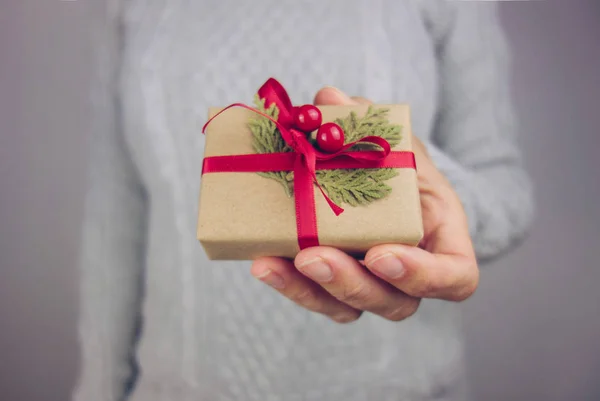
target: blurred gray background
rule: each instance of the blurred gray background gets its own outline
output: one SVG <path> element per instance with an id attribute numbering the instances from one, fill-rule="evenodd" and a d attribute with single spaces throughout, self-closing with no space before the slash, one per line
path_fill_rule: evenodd
<path id="1" fill-rule="evenodd" d="M 484 270 L 479 293 L 465 304 L 468 359 L 475 400 L 579 401 L 600 401 L 600 244 L 600 177 L 600 41 L 600 4 L 598 0 L 557 2 L 502 2 L 502 18 L 515 53 L 514 98 L 523 123 L 522 143 L 537 191 L 538 217 L 530 237 L 519 249 Z M 91 110 L 86 91 L 92 61 L 85 19 L 87 1 L 0 0 L 0 401 L 67 401 L 76 377 L 78 358 L 76 331 L 77 307 L 77 264 L 78 236 L 85 182 L 87 123 Z"/>

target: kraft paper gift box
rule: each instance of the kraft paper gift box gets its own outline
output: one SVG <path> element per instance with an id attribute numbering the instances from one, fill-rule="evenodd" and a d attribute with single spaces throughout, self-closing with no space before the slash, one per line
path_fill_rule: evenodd
<path id="1" fill-rule="evenodd" d="M 197 230 L 197 237 L 211 260 L 250 260 L 263 256 L 275 256 L 292 258 L 300 251 L 296 221 L 295 201 L 284 181 L 293 179 L 286 171 L 273 178 L 274 174 L 251 172 L 206 172 L 202 175 Z M 418 244 L 423 235 L 422 219 L 416 172 L 415 168 L 397 168 L 390 174 L 382 174 L 384 187 L 382 198 L 353 206 L 342 200 L 350 196 L 350 203 L 362 203 L 351 197 L 352 192 L 331 194 L 330 198 L 344 208 L 344 213 L 336 216 L 319 190 L 315 186 L 314 197 L 319 245 L 336 247 L 360 259 L 373 245 L 389 243 Z M 205 159 L 216 156 L 255 154 L 258 148 L 252 127 L 257 127 L 256 122 L 264 118 L 250 110 L 242 108 L 230 108 L 211 121 L 206 130 Z M 392 151 L 411 152 L 411 129 L 408 105 L 392 105 L 369 105 L 319 106 L 324 122 L 340 119 L 349 130 L 361 124 L 368 114 L 378 110 L 386 127 L 395 126 L 397 135 Z M 337 182 L 343 182 L 353 170 L 344 170 L 341 177 L 334 177 Z M 323 182 L 322 186 L 332 192 L 336 182 Z M 209 117 L 215 116 L 221 109 L 210 108 Z"/>

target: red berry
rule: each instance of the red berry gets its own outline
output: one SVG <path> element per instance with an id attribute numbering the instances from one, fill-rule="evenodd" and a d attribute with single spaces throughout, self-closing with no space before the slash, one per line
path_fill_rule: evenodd
<path id="1" fill-rule="evenodd" d="M 319 147 L 322 151 L 333 153 L 339 151 L 343 147 L 344 143 L 344 133 L 342 129 L 339 125 L 335 123 L 330 122 L 322 125 L 318 130 L 316 139 Z"/>
<path id="2" fill-rule="evenodd" d="M 302 106 L 295 108 L 294 119 L 295 126 L 300 130 L 307 133 L 315 130 L 321 126 L 322 120 L 322 115 L 320 110 L 314 105 L 307 104 Z"/>

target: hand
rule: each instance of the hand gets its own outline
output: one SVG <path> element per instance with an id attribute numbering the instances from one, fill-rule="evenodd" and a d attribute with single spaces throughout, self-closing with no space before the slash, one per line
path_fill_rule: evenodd
<path id="1" fill-rule="evenodd" d="M 322 246 L 305 249 L 298 254 L 293 262 L 282 258 L 266 257 L 255 260 L 250 271 L 253 275 L 299 305 L 309 310 L 326 315 L 338 322 L 345 323 L 358 319 L 363 311 L 368 311 L 393 321 L 400 321 L 415 313 L 422 298 L 434 298 L 452 301 L 462 301 L 472 295 L 477 287 L 479 276 L 477 264 L 467 225 L 467 219 L 460 201 L 450 184 L 434 165 L 421 141 L 413 137 L 413 146 L 418 168 L 418 179 L 424 226 L 424 237 L 419 247 L 391 244 L 375 246 L 368 251 L 363 263 L 334 248 Z M 327 87 L 318 92 L 315 98 L 315 105 L 369 103 L 363 98 L 351 98 L 334 88 Z"/>

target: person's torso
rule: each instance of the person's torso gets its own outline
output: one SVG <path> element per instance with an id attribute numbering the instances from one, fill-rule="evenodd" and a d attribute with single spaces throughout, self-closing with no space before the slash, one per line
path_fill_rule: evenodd
<path id="1" fill-rule="evenodd" d="M 367 400 L 426 399 L 451 382 L 461 350 L 454 304 L 425 301 L 417 314 L 403 323 L 390 323 L 367 314 L 353 325 L 340 325 L 301 309 L 249 275 L 249 262 L 209 262 L 195 237 L 197 206 L 203 150 L 202 128 L 209 106 L 222 106 L 235 102 L 250 103 L 258 87 L 271 75 L 282 81 L 296 104 L 309 103 L 320 86 L 333 85 L 352 95 L 360 95 L 382 103 L 410 102 L 414 134 L 423 137 L 430 135 L 436 109 L 437 77 L 435 51 L 416 3 L 376 0 L 296 1 L 250 1 L 131 0 L 125 11 L 123 61 L 120 89 L 126 140 L 149 194 L 149 214 L 143 310 L 143 330 L 137 353 L 142 373 L 133 400 L 167 399 L 188 400 Z"/>

